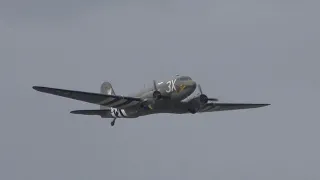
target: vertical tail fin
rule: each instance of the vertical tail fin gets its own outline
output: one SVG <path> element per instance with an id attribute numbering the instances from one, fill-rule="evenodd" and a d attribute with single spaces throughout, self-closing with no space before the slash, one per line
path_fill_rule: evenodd
<path id="1" fill-rule="evenodd" d="M 101 88 L 100 90 L 101 94 L 111 95 L 115 95 L 115 93 L 112 87 L 111 83 L 107 82 L 103 82 L 105 83 L 102 83 Z M 100 106 L 100 109 L 108 109 L 108 107 L 102 106 Z"/>

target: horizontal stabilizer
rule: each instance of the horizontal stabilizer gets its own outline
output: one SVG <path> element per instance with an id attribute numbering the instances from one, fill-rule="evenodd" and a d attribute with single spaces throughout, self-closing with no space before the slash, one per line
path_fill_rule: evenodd
<path id="1" fill-rule="evenodd" d="M 71 111 L 70 113 L 74 114 L 87 115 L 98 115 L 102 117 L 103 117 L 108 113 L 110 113 L 110 110 L 104 110 L 106 109 L 100 110 L 100 109 L 98 110 L 79 110 Z"/>
<path id="2" fill-rule="evenodd" d="M 133 118 L 132 116 L 128 116 L 128 115 L 124 109 L 112 109 L 114 110 L 108 109 L 99 109 L 95 110 L 76 110 L 69 112 L 73 114 L 88 115 L 97 115 L 102 117 L 103 118 Z"/>

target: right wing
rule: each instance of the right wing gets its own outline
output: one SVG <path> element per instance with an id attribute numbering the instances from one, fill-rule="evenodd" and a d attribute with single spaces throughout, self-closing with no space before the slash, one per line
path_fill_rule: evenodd
<path id="1" fill-rule="evenodd" d="M 257 108 L 267 106 L 271 104 L 258 104 L 240 103 L 207 103 L 198 111 L 201 112 L 209 112 L 220 111 L 235 110 L 246 109 Z"/>
<path id="2" fill-rule="evenodd" d="M 110 95 L 95 93 L 84 92 L 78 91 L 68 90 L 53 88 L 46 87 L 34 86 L 33 89 L 34 89 L 41 92 L 59 96 L 77 100 L 95 104 L 109 107 L 118 108 L 120 108 L 118 109 L 130 107 L 138 104 L 143 101 L 139 98 L 131 97 L 127 97 L 114 95 Z"/>

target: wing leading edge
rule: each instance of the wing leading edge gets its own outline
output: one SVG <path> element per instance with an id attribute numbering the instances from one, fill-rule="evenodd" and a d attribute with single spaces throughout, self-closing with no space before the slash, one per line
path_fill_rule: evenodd
<path id="1" fill-rule="evenodd" d="M 47 87 L 35 86 L 32 88 L 40 92 L 46 93 L 63 97 L 72 99 L 86 102 L 99 105 L 116 108 L 125 108 L 136 105 L 142 101 L 140 98 L 129 97 L 113 95 L 109 95 L 96 93 L 85 92 L 70 90 L 60 89 Z"/>
<path id="2" fill-rule="evenodd" d="M 208 112 L 219 111 L 236 110 L 245 109 L 258 108 L 266 106 L 268 106 L 271 104 L 258 104 L 240 103 L 208 103 L 200 109 L 199 112 Z"/>

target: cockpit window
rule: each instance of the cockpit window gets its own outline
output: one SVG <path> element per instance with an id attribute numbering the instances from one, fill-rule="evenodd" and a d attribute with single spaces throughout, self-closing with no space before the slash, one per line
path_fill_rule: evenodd
<path id="1" fill-rule="evenodd" d="M 191 78 L 186 76 L 181 76 L 183 77 L 179 77 L 179 80 L 184 81 L 193 80 Z"/>

